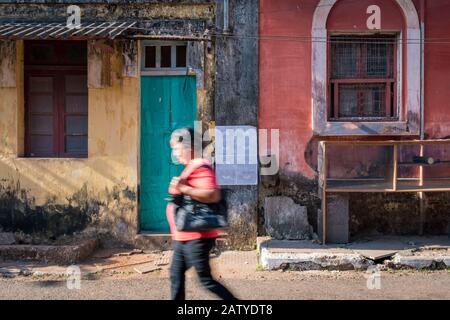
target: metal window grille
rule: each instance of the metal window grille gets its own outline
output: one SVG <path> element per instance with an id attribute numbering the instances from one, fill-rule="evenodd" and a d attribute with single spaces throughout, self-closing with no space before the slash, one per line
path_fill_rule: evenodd
<path id="1" fill-rule="evenodd" d="M 349 118 L 352 117 L 386 117 L 386 94 L 385 85 L 381 84 L 343 84 L 339 86 L 339 105 L 341 106 L 339 109 L 339 117 Z"/>
<path id="2" fill-rule="evenodd" d="M 396 119 L 395 100 L 396 90 L 395 86 L 396 40 L 395 36 L 332 36 L 331 41 L 331 70 L 330 74 L 331 118 L 336 119 L 348 118 L 352 120 L 361 120 Z"/>

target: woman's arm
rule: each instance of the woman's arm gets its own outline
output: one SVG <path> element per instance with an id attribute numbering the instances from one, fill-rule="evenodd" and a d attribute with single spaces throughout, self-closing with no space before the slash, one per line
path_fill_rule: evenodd
<path id="1" fill-rule="evenodd" d="M 206 204 L 217 203 L 221 200 L 221 192 L 216 183 L 215 178 L 214 172 L 209 168 L 197 168 L 190 176 L 191 183 L 190 181 L 189 185 L 187 180 L 180 177 L 173 177 L 171 184 L 171 188 L 183 194 L 191 197 L 192 199 Z"/>
<path id="2" fill-rule="evenodd" d="M 185 195 L 189 196 L 193 199 L 200 202 L 210 204 L 219 202 L 221 199 L 221 193 L 219 189 L 206 189 L 194 188 L 190 186 L 183 184 L 180 183 L 178 186 L 178 190 Z"/>

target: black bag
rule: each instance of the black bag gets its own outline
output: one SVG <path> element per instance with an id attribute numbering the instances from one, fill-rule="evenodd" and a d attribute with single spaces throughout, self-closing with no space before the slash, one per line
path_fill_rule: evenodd
<path id="1" fill-rule="evenodd" d="M 172 203 L 174 208 L 176 229 L 180 231 L 195 232 L 205 232 L 220 229 L 228 228 L 228 210 L 226 201 L 223 198 L 219 203 L 211 204 L 207 204 L 196 201 L 188 196 L 178 196 L 173 199 Z"/>

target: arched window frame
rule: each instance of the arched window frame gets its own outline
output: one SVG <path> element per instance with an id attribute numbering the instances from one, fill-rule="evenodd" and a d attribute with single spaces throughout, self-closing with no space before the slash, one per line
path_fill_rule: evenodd
<path id="1" fill-rule="evenodd" d="M 328 38 L 327 22 L 329 14 L 338 0 L 321 0 L 317 6 L 313 17 L 312 36 L 312 128 L 315 135 L 325 136 L 348 135 L 420 135 L 420 103 L 421 81 L 420 77 L 421 59 L 421 49 L 420 42 L 421 36 L 419 18 L 415 6 L 411 0 L 395 0 L 403 12 L 406 24 L 406 35 L 399 36 L 406 41 L 406 61 L 399 60 L 400 70 L 405 69 L 406 75 L 405 103 L 399 105 L 399 115 L 405 114 L 405 117 L 400 117 L 398 122 L 348 122 L 328 121 L 328 54 L 327 41 L 322 41 Z M 405 81 L 400 77 L 397 81 Z"/>

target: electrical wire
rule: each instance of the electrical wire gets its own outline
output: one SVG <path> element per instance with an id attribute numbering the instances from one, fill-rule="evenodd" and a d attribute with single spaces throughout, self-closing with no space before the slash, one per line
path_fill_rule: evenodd
<path id="1" fill-rule="evenodd" d="M 299 35 L 274 35 L 264 34 L 258 35 L 218 32 L 212 32 L 210 33 L 194 33 L 188 36 L 184 35 L 179 35 L 180 38 L 186 37 L 192 40 L 208 40 L 208 37 L 213 37 L 227 39 L 247 40 L 266 41 L 279 41 L 297 43 L 332 43 L 337 42 L 341 43 L 364 44 L 368 43 L 373 44 L 391 44 L 395 43 L 402 44 L 408 44 L 419 45 L 423 44 L 446 45 L 450 44 L 450 37 L 441 37 L 420 39 L 412 38 L 388 40 L 384 37 L 379 37 L 375 36 L 367 37 L 355 34 L 356 38 L 349 38 L 353 36 L 350 31 L 347 35 L 343 35 L 344 38 L 349 37 L 348 41 L 340 39 L 325 37 L 314 37 L 307 35 L 303 36 Z M 134 26 L 130 30 L 146 33 L 141 35 L 137 34 L 136 37 L 149 35 L 151 36 L 164 38 L 167 35 L 152 34 L 153 29 Z M 316 8 L 321 7 L 331 7 L 335 5 L 335 1 L 333 3 L 319 4 L 300 3 L 297 8 L 306 7 Z M 345 4 L 354 3 L 361 0 L 342 0 Z M 287 12 L 287 10 L 281 10 L 279 11 L 267 11 L 268 13 Z M 51 29 L 55 27 L 50 25 L 49 26 L 41 27 L 44 31 L 46 28 Z M 266 12 L 260 12 L 260 14 L 266 14 Z M 375 31 L 377 34 L 383 31 Z M 90 29 L 90 27 L 85 27 L 86 29 Z"/>
<path id="2" fill-rule="evenodd" d="M 401 44 L 415 44 L 419 45 L 423 43 L 428 44 L 450 44 L 450 38 L 426 38 L 424 42 L 420 39 L 411 38 L 386 40 L 386 37 L 367 37 L 356 35 L 358 40 L 353 39 L 351 33 L 344 35 L 339 35 L 340 39 L 331 39 L 327 37 L 298 36 L 284 35 L 249 35 L 215 32 L 214 32 L 210 34 L 193 34 L 189 35 L 189 38 L 200 40 L 206 40 L 207 36 L 212 36 L 226 38 L 240 39 L 264 41 L 282 41 L 304 43 L 334 43 L 336 42 L 341 43 L 364 44 L 392 44 L 396 43 Z M 140 30 L 144 32 L 149 32 L 153 31 L 152 29 L 133 27 L 133 30 Z M 349 37 L 348 41 L 342 40 L 344 38 Z M 153 36 L 158 37 L 158 34 Z M 165 37 L 162 34 L 161 37 Z"/>

